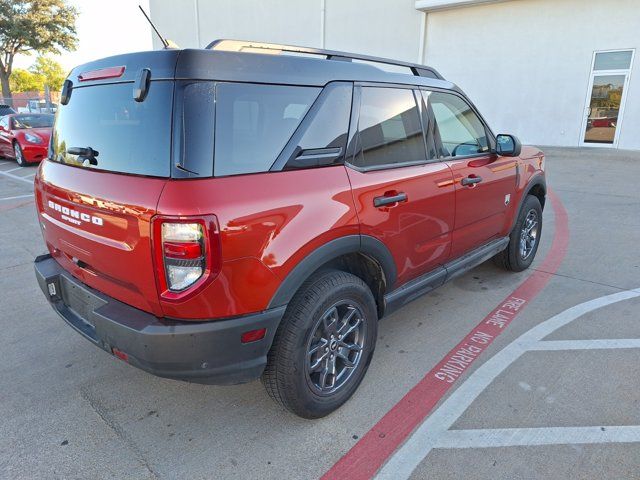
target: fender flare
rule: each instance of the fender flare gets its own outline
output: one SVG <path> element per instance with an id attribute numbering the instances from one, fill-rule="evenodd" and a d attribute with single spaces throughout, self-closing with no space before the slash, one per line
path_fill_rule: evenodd
<path id="1" fill-rule="evenodd" d="M 516 213 L 513 220 L 509 232 L 513 229 L 517 220 L 519 213 L 526 198 L 534 187 L 538 186 L 542 187 L 546 197 L 547 190 L 546 181 L 544 174 L 540 173 L 533 175 L 527 184 L 523 189 L 523 193 L 520 197 L 517 208 Z"/>
<path id="2" fill-rule="evenodd" d="M 368 256 L 379 264 L 384 274 L 388 291 L 392 288 L 396 280 L 396 266 L 390 251 L 381 241 L 373 237 L 365 235 L 348 235 L 327 242 L 306 256 L 283 280 L 270 301 L 268 308 L 275 308 L 288 304 L 305 280 L 314 272 L 327 263 L 343 255 L 351 253 L 361 253 Z"/>

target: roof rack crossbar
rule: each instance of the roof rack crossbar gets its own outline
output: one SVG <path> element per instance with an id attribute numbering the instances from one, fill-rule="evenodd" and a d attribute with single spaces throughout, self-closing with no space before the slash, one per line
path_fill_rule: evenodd
<path id="1" fill-rule="evenodd" d="M 268 51 L 288 52 L 304 54 L 324 56 L 329 60 L 338 60 L 347 61 L 358 60 L 367 62 L 378 63 L 408 68 L 413 75 L 433 78 L 445 80 L 434 68 L 428 66 L 378 57 L 352 53 L 307 47 L 279 44 L 228 39 L 217 39 L 208 44 L 206 49 L 212 50 L 233 51 L 241 52 L 243 51 L 256 53 L 263 49 L 265 54 Z"/>

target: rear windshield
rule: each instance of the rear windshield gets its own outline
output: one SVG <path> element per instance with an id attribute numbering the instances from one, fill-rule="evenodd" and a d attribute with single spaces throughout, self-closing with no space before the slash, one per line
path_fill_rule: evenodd
<path id="1" fill-rule="evenodd" d="M 136 102 L 133 98 L 133 83 L 125 83 L 73 88 L 69 103 L 60 107 L 57 113 L 52 139 L 53 159 L 66 164 L 114 172 L 163 177 L 170 177 L 170 153 L 173 83 L 166 81 L 152 81 L 147 96 L 143 102 Z"/>
<path id="2" fill-rule="evenodd" d="M 50 127 L 53 125 L 53 115 L 49 114 L 43 115 L 17 115 L 13 117 L 13 129 L 43 128 Z"/>

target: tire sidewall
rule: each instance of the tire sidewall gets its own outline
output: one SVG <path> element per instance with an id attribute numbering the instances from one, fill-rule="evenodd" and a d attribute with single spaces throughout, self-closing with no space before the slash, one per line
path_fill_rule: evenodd
<path id="1" fill-rule="evenodd" d="M 300 334 L 294 336 L 294 387 L 285 391 L 285 396 L 295 395 L 289 400 L 296 404 L 296 410 L 301 410 L 305 416 L 310 418 L 324 416 L 336 409 L 348 400 L 353 394 L 363 379 L 374 353 L 377 334 L 377 312 L 375 302 L 371 293 L 366 285 L 356 277 L 352 277 L 357 281 L 337 285 L 317 298 L 305 298 L 314 302 L 310 315 L 298 318 L 301 322 Z M 320 395 L 311 388 L 306 378 L 307 344 L 319 319 L 332 305 L 342 300 L 348 300 L 361 310 L 366 326 L 364 345 L 360 362 L 346 383 L 335 393 L 328 395 Z M 321 281 L 323 276 L 317 280 Z"/>
<path id="2" fill-rule="evenodd" d="M 515 225 L 511 235 L 509 247 L 509 253 L 511 265 L 515 267 L 514 270 L 519 271 L 524 270 L 530 266 L 535 258 L 539 247 L 543 224 L 542 217 L 542 210 L 540 202 L 537 197 L 530 195 L 526 198 L 521 208 Z M 535 210 L 538 218 L 538 228 L 537 239 L 533 250 L 527 258 L 523 259 L 520 254 L 519 249 L 522 232 L 522 228 L 528 214 L 531 210 Z"/>
<path id="3" fill-rule="evenodd" d="M 20 146 L 19 143 L 15 142 L 14 145 L 14 153 L 16 160 L 16 161 L 19 166 L 26 166 L 26 162 L 24 158 L 24 155 Z"/>

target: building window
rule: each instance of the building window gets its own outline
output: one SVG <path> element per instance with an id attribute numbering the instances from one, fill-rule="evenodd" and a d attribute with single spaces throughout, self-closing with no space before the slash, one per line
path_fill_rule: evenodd
<path id="1" fill-rule="evenodd" d="M 595 54 L 594 71 L 605 70 L 628 70 L 630 67 L 633 53 L 631 50 L 625 51 L 599 52 Z"/>

